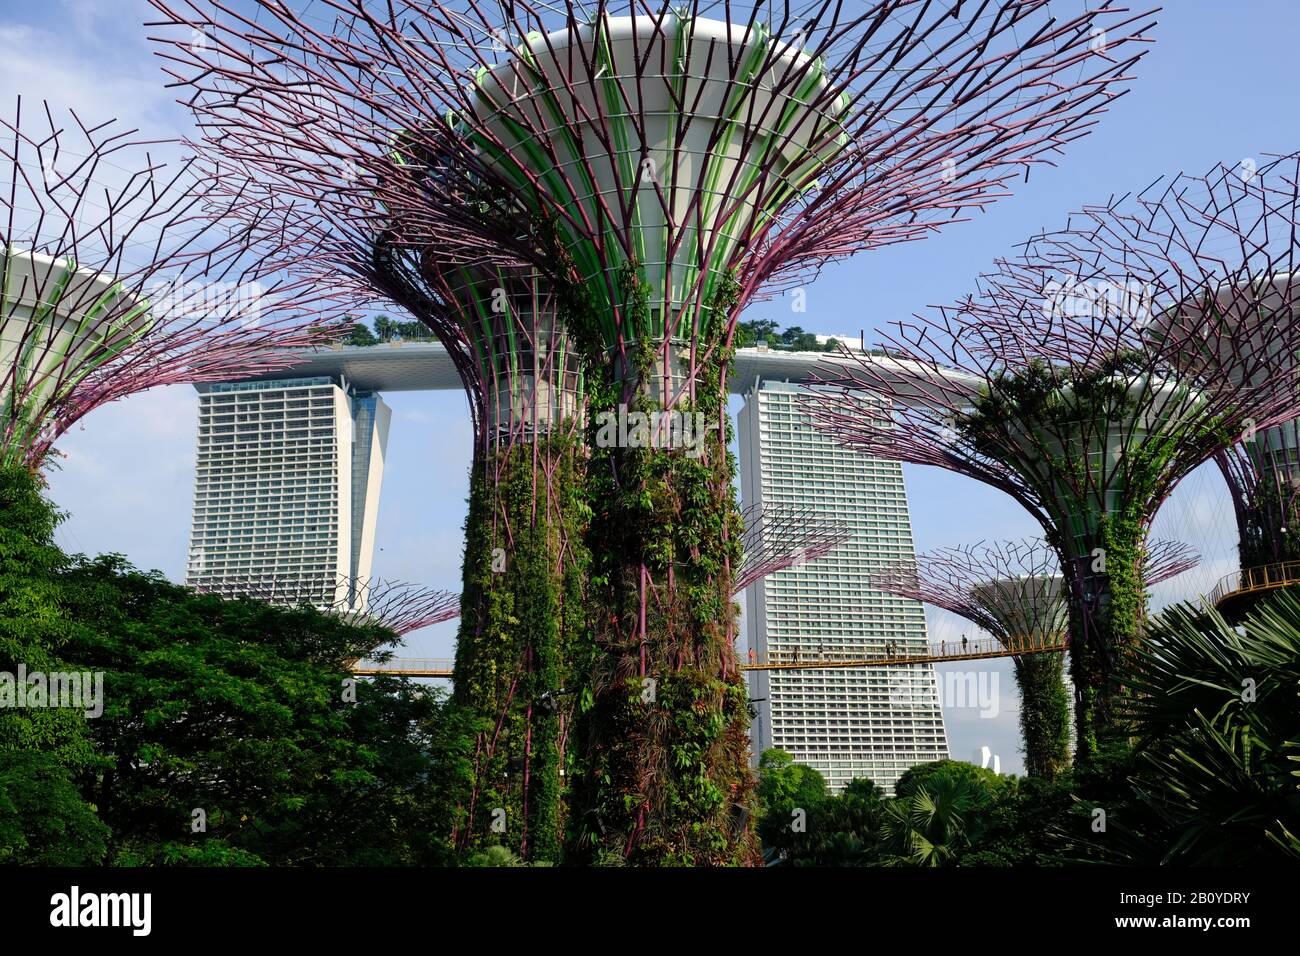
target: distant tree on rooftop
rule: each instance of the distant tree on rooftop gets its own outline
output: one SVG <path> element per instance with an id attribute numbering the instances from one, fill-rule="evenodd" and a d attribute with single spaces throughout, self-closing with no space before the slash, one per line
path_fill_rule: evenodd
<path id="1" fill-rule="evenodd" d="M 368 326 L 358 321 L 352 327 L 349 336 L 346 341 L 346 345 L 357 346 L 370 346 L 378 344 L 380 340 L 376 337 Z"/>
<path id="2" fill-rule="evenodd" d="M 736 327 L 735 342 L 738 348 L 754 347 L 758 342 L 766 342 L 770 348 L 793 351 L 832 351 L 835 347 L 833 340 L 823 344 L 819 342 L 816 334 L 804 331 L 800 326 L 791 326 L 781 331 L 777 322 L 765 319 L 757 319 L 747 322 L 739 322 Z"/>

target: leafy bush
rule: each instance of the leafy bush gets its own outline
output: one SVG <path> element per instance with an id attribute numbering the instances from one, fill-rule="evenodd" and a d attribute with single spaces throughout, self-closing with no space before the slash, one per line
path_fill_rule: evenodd
<path id="1" fill-rule="evenodd" d="M 905 797 L 913 795 L 919 788 L 928 787 L 938 778 L 950 778 L 965 781 L 992 797 L 1011 779 L 964 761 L 940 760 L 915 765 L 904 772 L 895 784 L 896 796 Z"/>
<path id="2" fill-rule="evenodd" d="M 386 678 L 355 681 L 346 662 L 392 645 L 398 638 L 382 628 L 356 626 L 308 607 L 288 608 L 198 594 L 131 567 L 119 556 L 67 559 L 51 542 L 58 517 L 29 473 L 7 470 L 0 482 L 0 669 L 103 671 L 103 715 L 89 720 L 77 709 L 0 709 L 0 861 L 62 865 L 103 861 L 123 865 L 392 865 L 452 862 L 449 837 L 457 820 L 453 796 L 468 774 L 466 721 L 440 694 L 405 680 Z"/>
<path id="3" fill-rule="evenodd" d="M 1300 597 L 1282 590 L 1254 608 L 1240 628 L 1234 628 L 1219 614 L 1180 604 L 1159 616 L 1135 662 L 1131 716 L 1138 734 L 1130 779 L 1133 800 L 1115 841 L 1096 840 L 1124 862 L 1231 865 L 1300 859 L 1300 678 Z"/>

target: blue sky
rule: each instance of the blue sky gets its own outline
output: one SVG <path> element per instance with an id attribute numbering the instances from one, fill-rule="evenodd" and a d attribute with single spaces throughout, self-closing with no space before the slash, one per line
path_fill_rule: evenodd
<path id="1" fill-rule="evenodd" d="M 871 332 L 885 323 L 968 292 L 978 271 L 1039 228 L 1059 226 L 1076 206 L 1147 186 L 1156 177 L 1300 148 L 1300 106 L 1297 102 L 1295 38 L 1300 34 L 1300 6 L 1292 0 L 1169 0 L 1129 94 L 1115 103 L 1093 134 L 1072 146 L 1057 168 L 1040 168 L 988 212 L 926 240 L 871 253 L 834 267 L 807 290 L 807 313 L 794 315 L 781 300 L 757 306 L 746 315 L 820 332 Z M 124 553 L 138 565 L 180 579 L 187 550 L 193 475 L 196 401 L 192 388 L 170 386 L 95 411 L 59 444 L 67 456 L 50 480 L 53 497 L 70 515 L 59 536 L 69 550 Z M 0 105 L 9 116 L 19 93 L 32 107 L 42 98 L 96 121 L 114 117 L 150 136 L 175 137 L 189 129 L 146 39 L 152 11 L 143 0 L 0 0 Z M 453 393 L 386 395 L 394 411 L 375 560 L 376 574 L 457 590 L 470 446 L 464 399 Z M 1038 534 L 1038 529 L 1011 499 L 970 481 L 930 469 L 907 467 L 906 476 L 918 549 Z M 1156 533 L 1187 540 L 1203 548 L 1204 566 L 1157 590 L 1157 603 L 1203 590 L 1234 565 L 1232 514 L 1218 473 L 1203 468 L 1188 479 L 1157 518 Z M 952 755 L 969 760 L 984 745 L 1001 756 L 1002 770 L 1020 772 L 1014 688 L 1007 660 L 981 664 L 998 674 L 1003 706 L 996 718 L 981 718 L 974 708 L 945 710 Z M 444 625 L 411 640 L 412 656 L 449 656 L 454 626 Z M 966 628 L 946 615 L 930 614 L 933 639 L 960 635 Z"/>

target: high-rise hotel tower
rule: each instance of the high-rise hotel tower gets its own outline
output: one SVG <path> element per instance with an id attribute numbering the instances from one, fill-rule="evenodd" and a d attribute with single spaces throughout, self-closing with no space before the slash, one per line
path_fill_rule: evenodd
<path id="1" fill-rule="evenodd" d="M 849 541 L 821 559 L 770 575 L 747 588 L 746 629 L 749 646 L 759 659 L 848 660 L 885 656 L 887 644 L 920 655 L 926 643 L 926 623 L 921 603 L 872 590 L 865 579 L 869 571 L 914 555 L 906 492 L 900 463 L 869 458 L 838 445 L 831 437 L 814 429 L 798 405 L 799 385 L 768 380 L 756 382 L 738 419 L 743 504 L 815 510 L 834 515 L 852 531 Z M 855 776 L 869 778 L 890 792 L 901 773 L 914 764 L 948 757 L 946 737 L 931 664 L 860 669 L 802 669 L 749 672 L 750 686 L 758 715 L 752 728 L 755 755 L 775 746 L 822 773 L 836 792 Z"/>
<path id="2" fill-rule="evenodd" d="M 224 594 L 270 589 L 322 606 L 356 605 L 355 584 L 369 579 L 391 410 L 374 391 L 354 389 L 343 375 L 199 385 L 198 437 L 193 521 L 186 584 Z"/>

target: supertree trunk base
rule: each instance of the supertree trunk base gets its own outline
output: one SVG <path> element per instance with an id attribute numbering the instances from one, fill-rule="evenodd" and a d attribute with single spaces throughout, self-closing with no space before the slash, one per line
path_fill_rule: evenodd
<path id="1" fill-rule="evenodd" d="M 1142 566 L 1145 530 L 1141 522 L 1110 515 L 1097 522 L 1098 529 L 1072 563 L 1076 598 L 1070 604 L 1071 676 L 1075 690 L 1076 764 L 1089 765 L 1109 743 L 1127 736 L 1122 700 L 1127 694 L 1126 673 L 1131 656 L 1140 641 L 1146 608 L 1146 586 Z"/>
<path id="2" fill-rule="evenodd" d="M 1069 736 L 1070 724 L 1068 693 L 1064 680 L 1064 660 L 1062 655 L 1048 653 L 1014 657 L 1015 674 L 1021 701 L 1020 724 L 1025 755 L 1025 767 L 1028 775 L 1049 780 L 1055 780 L 1070 764 Z"/>
<path id="3" fill-rule="evenodd" d="M 732 568 L 738 563 L 741 522 L 731 481 L 732 464 L 725 447 L 726 426 L 720 388 L 706 376 L 699 401 L 681 409 L 716 424 L 695 449 L 593 447 L 592 490 L 602 509 L 593 517 L 590 541 L 594 605 L 600 608 L 592 630 L 600 657 L 592 673 L 579 725 L 585 762 L 574 782 L 575 817 L 570 828 L 571 857 L 584 862 L 622 861 L 632 865 L 751 865 L 760 859 L 750 811 L 754 783 L 749 767 L 748 694 L 734 651 L 737 610 L 731 599 Z"/>
<path id="4" fill-rule="evenodd" d="M 467 523 L 461 622 L 458 637 L 454 701 L 471 714 L 476 736 L 471 775 L 461 804 L 465 817 L 455 839 L 461 852 L 500 843 L 528 862 L 560 862 L 565 819 L 566 739 L 572 716 L 573 694 L 568 686 L 588 654 L 584 587 L 586 559 L 582 544 L 586 511 L 582 483 L 582 463 L 574 439 L 554 437 L 495 451 L 475 465 Z M 535 491 L 539 473 L 545 475 L 546 494 Z"/>

